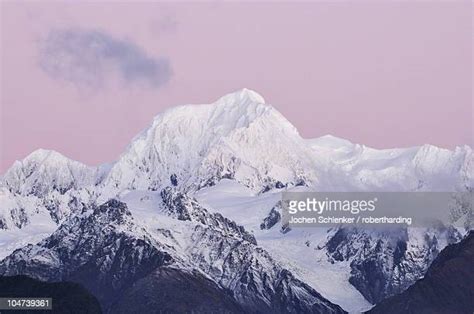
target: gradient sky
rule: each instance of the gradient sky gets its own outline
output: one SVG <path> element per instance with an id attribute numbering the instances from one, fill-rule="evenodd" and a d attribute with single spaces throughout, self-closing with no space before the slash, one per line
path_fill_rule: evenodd
<path id="1" fill-rule="evenodd" d="M 156 114 L 171 106 L 187 103 L 208 103 L 229 92 L 246 87 L 257 91 L 292 122 L 306 138 L 330 134 L 378 148 L 413 146 L 428 143 L 449 148 L 464 144 L 473 145 L 472 62 L 472 5 L 470 1 L 337 2 L 273 3 L 183 3 L 41 2 L 1 1 L 1 59 L 0 174 L 13 163 L 37 148 L 55 149 L 69 157 L 92 165 L 115 160 L 134 136 L 148 125 Z"/>

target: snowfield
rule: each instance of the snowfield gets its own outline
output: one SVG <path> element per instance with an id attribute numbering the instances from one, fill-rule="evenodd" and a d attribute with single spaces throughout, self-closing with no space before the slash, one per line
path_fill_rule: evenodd
<path id="1" fill-rule="evenodd" d="M 260 224 L 268 214 L 269 210 L 282 198 L 279 192 L 256 195 L 249 189 L 231 180 L 223 180 L 215 186 L 200 190 L 195 195 L 196 199 L 206 207 L 219 212 L 240 224 L 255 235 L 257 242 L 302 280 L 309 284 L 330 301 L 341 306 L 344 310 L 357 313 L 370 309 L 372 305 L 347 281 L 350 270 L 348 263 L 331 264 L 323 250 L 317 250 L 313 247 L 308 247 L 306 243 L 311 242 L 316 245 L 325 243 L 329 231 L 324 228 L 300 228 L 293 230 L 287 234 L 282 234 L 277 227 L 269 230 L 260 230 Z"/>
<path id="2" fill-rule="evenodd" d="M 161 267 L 172 260 L 174 267 L 189 273 L 196 272 L 219 288 L 238 291 L 234 301 L 238 304 L 253 304 L 264 310 L 275 306 L 273 298 L 280 298 L 288 308 L 323 309 L 337 313 L 341 309 L 355 313 L 365 311 L 388 296 L 401 292 L 422 276 L 440 250 L 449 244 L 460 240 L 466 231 L 452 229 L 448 226 L 430 229 L 404 230 L 391 234 L 376 234 L 360 230 L 312 228 L 282 229 L 278 205 L 283 191 L 449 191 L 472 192 L 474 184 L 474 155 L 471 147 L 464 146 L 449 150 L 430 145 L 378 150 L 328 135 L 313 139 L 303 139 L 294 126 L 255 91 L 244 89 L 220 98 L 213 104 L 188 105 L 172 108 L 155 117 L 150 126 L 136 136 L 116 162 L 96 167 L 89 167 L 55 152 L 41 149 L 14 163 L 0 179 L 0 260 L 0 274 L 18 273 L 16 262 L 24 260 L 34 274 L 37 263 L 52 271 L 40 274 L 50 280 L 54 269 L 83 266 L 89 256 L 61 256 L 60 252 L 82 245 L 101 254 L 106 262 L 100 269 L 111 266 L 110 248 L 100 247 L 113 241 L 145 245 L 129 249 L 137 258 L 130 267 L 141 267 L 140 262 L 152 257 L 166 262 L 154 266 Z M 288 288 L 276 297 L 278 282 L 285 282 Z M 83 235 L 81 229 L 86 226 L 91 235 Z M 102 230 L 110 230 L 112 239 L 108 239 Z M 100 223 L 102 231 L 93 226 L 95 222 Z M 106 202 L 114 198 L 123 203 Z"/>

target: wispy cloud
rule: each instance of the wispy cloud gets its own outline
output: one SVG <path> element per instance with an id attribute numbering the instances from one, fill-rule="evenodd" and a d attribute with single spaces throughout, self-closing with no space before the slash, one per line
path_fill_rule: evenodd
<path id="1" fill-rule="evenodd" d="M 149 56 L 143 49 L 133 42 L 128 40 L 117 39 L 106 33 L 101 31 L 77 29 L 51 31 L 44 41 L 40 45 L 39 62 L 42 69 L 53 78 L 69 81 L 81 87 L 96 88 L 105 86 L 108 80 L 112 80 L 118 78 L 126 84 L 145 83 L 153 88 L 158 88 L 167 83 L 172 74 L 171 66 L 168 59 Z"/>

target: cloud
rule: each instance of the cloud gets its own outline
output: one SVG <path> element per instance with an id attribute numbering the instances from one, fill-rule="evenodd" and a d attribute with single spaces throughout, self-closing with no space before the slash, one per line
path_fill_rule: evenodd
<path id="1" fill-rule="evenodd" d="M 71 82 L 81 87 L 95 88 L 104 87 L 111 80 L 118 78 L 127 85 L 145 83 L 153 88 L 159 88 L 168 82 L 172 74 L 170 63 L 168 59 L 151 57 L 141 48 L 132 41 L 117 39 L 104 32 L 92 30 L 72 29 L 51 31 L 40 45 L 39 58 L 39 63 L 42 69 L 53 78 Z"/>

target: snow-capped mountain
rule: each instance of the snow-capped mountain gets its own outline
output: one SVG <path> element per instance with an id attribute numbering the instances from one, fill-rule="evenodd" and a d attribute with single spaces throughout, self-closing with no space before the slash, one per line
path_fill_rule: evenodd
<path id="1" fill-rule="evenodd" d="M 151 126 L 136 137 L 126 151 L 113 166 L 103 185 L 110 187 L 115 187 L 119 190 L 128 189 L 158 189 L 169 180 L 170 176 L 174 175 L 179 183 L 191 190 L 214 184 L 223 178 L 232 178 L 252 188 L 258 189 L 279 182 L 294 185 L 315 181 L 317 169 L 312 153 L 294 127 L 277 111 L 273 107 L 266 105 L 263 98 L 255 92 L 245 89 L 233 94 L 227 95 L 210 105 L 190 105 L 173 108 L 156 117 Z"/>
<path id="2" fill-rule="evenodd" d="M 149 127 L 135 137 L 116 162 L 91 168 L 53 151 L 39 150 L 13 165 L 0 180 L 0 258 L 5 258 L 0 264 L 1 274 L 27 274 L 43 280 L 76 280 L 90 288 L 108 309 L 119 310 L 112 293 L 132 302 L 141 296 L 139 289 L 159 291 L 155 282 L 162 280 L 172 289 L 185 290 L 186 284 L 204 287 L 209 294 L 223 301 L 218 304 L 194 304 L 206 311 L 213 307 L 227 311 L 322 312 L 355 311 L 363 311 L 387 297 L 402 291 L 424 275 L 431 262 L 445 246 L 459 240 L 463 231 L 441 228 L 437 229 L 401 230 L 397 233 L 378 234 L 356 229 L 282 229 L 279 202 L 283 191 L 472 191 L 474 184 L 474 154 L 469 146 L 458 147 L 452 151 L 428 145 L 404 149 L 378 150 L 330 136 L 313 139 L 303 139 L 293 125 L 254 91 L 245 89 L 222 97 L 212 104 L 178 106 L 158 115 Z"/>
<path id="3" fill-rule="evenodd" d="M 156 190 L 166 184 L 172 175 L 180 186 L 192 191 L 214 184 L 223 178 L 233 179 L 256 191 L 262 191 L 277 187 L 289 187 L 301 185 L 309 185 L 326 190 L 383 190 L 398 191 L 437 190 L 450 191 L 454 189 L 462 190 L 472 186 L 474 181 L 474 154 L 469 146 L 458 147 L 453 151 L 428 145 L 404 149 L 392 149 L 378 150 L 330 136 L 307 140 L 301 137 L 294 126 L 254 91 L 245 89 L 222 97 L 213 104 L 177 106 L 155 117 L 151 126 L 136 136 L 116 162 L 98 167 L 90 167 L 69 159 L 57 152 L 40 149 L 32 153 L 23 160 L 15 162 L 2 178 L 2 185 L 14 194 L 42 196 L 53 191 L 63 195 L 68 191 L 91 187 L 97 192 L 100 185 L 102 194 L 119 193 L 127 189 Z"/>
<path id="4" fill-rule="evenodd" d="M 79 162 L 71 160 L 57 152 L 49 150 L 38 149 L 21 161 L 16 161 L 3 177 L 4 186 L 8 188 L 11 192 L 23 195 L 29 195 L 42 196 L 51 192 L 56 191 L 63 194 L 72 189 L 78 189 L 95 184 L 97 177 L 97 168 L 89 167 Z"/>
<path id="5" fill-rule="evenodd" d="M 384 301 L 371 310 L 369 313 L 374 314 L 381 313 L 386 314 L 406 312 L 409 313 L 471 313 L 474 308 L 474 274 L 472 271 L 472 263 L 474 259 L 474 233 L 472 230 L 461 242 L 447 246 L 438 256 L 430 266 L 423 279 L 418 281 L 404 292 L 388 299 Z"/>
<path id="6" fill-rule="evenodd" d="M 402 292 L 423 276 L 431 263 L 442 249 L 447 245 L 460 241 L 462 237 L 460 233 L 452 227 L 442 227 L 435 228 L 403 228 L 385 231 L 363 230 L 356 228 L 340 228 L 330 236 L 324 248 L 335 262 L 350 262 L 350 273 L 349 282 L 358 289 L 369 302 L 376 304 L 388 297 Z"/>
<path id="7" fill-rule="evenodd" d="M 30 154 L 23 161 L 16 161 L 1 179 L 0 188 L 0 229 L 22 228 L 30 223 L 32 219 L 36 220 L 41 219 L 33 216 L 49 216 L 57 224 L 63 221 L 72 212 L 82 207 L 82 202 L 87 204 L 95 198 L 94 186 L 100 181 L 104 172 L 103 167 L 90 167 L 66 157 L 55 151 L 40 149 Z"/>
<path id="8" fill-rule="evenodd" d="M 333 183 L 343 190 L 362 191 L 462 191 L 471 190 L 474 185 L 474 154 L 471 147 L 467 146 L 457 147 L 452 151 L 436 147 L 432 145 L 424 145 L 420 147 L 389 149 L 378 150 L 331 136 L 324 136 L 316 139 L 307 140 L 308 145 L 313 149 L 315 157 L 324 161 L 333 171 L 333 176 L 337 181 Z"/>
<path id="9" fill-rule="evenodd" d="M 211 214 L 183 194 L 168 189 L 162 193 L 163 220 L 170 215 L 172 222 L 160 223 L 148 229 L 135 220 L 125 203 L 112 200 L 98 207 L 73 216 L 49 237 L 35 245 L 29 245 L 16 251 L 0 263 L 0 274 L 5 275 L 25 274 L 34 278 L 49 281 L 59 281 L 66 280 L 79 282 L 92 291 L 107 311 L 113 312 L 114 304 L 132 293 L 129 288 L 144 277 L 152 281 L 148 284 L 160 284 L 160 277 L 151 277 L 164 271 L 171 271 L 189 276 L 192 280 L 213 282 L 212 298 L 227 294 L 232 306 L 221 310 L 237 313 L 242 309 L 249 312 L 297 313 L 343 313 L 342 309 L 326 300 L 310 286 L 297 279 L 287 270 L 283 268 L 264 250 L 256 245 L 255 239 L 241 227 L 217 214 Z M 183 281 L 180 286 L 174 288 L 175 294 L 188 283 Z M 175 302 L 171 297 L 168 302 Z"/>

